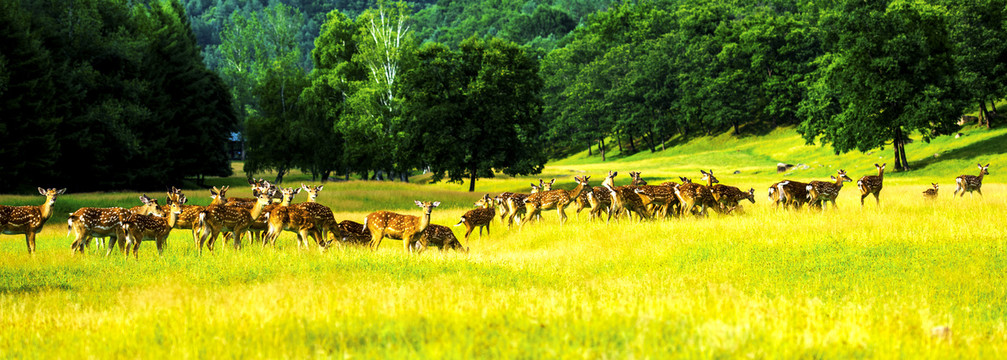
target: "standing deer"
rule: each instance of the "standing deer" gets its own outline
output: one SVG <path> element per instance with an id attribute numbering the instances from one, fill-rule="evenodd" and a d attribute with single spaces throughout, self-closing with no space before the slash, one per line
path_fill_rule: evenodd
<path id="1" fill-rule="evenodd" d="M 158 250 L 158 254 L 162 256 L 167 237 L 175 224 L 181 211 L 181 205 L 187 201 L 182 195 L 179 201 L 172 201 L 169 207 L 169 212 L 167 220 L 163 216 L 163 212 L 159 209 L 153 215 L 131 214 L 120 220 L 123 232 L 125 233 L 126 244 L 125 246 L 126 250 L 125 255 L 127 259 L 131 248 L 135 259 L 138 258 L 138 250 L 141 242 L 148 239 L 154 240 Z"/>
<path id="2" fill-rule="evenodd" d="M 642 179 L 641 174 L 641 172 L 631 172 L 628 174 L 632 177 L 631 185 L 636 186 L 640 186 L 647 185 L 646 181 Z"/>
<path id="3" fill-rule="evenodd" d="M 204 243 L 209 251 L 213 252 L 215 242 L 219 234 L 223 231 L 231 231 L 234 235 L 234 249 L 240 249 L 242 237 L 258 216 L 262 214 L 262 209 L 272 201 L 272 193 L 260 193 L 255 204 L 251 210 L 242 207 L 230 205 L 209 205 L 198 216 L 197 225 L 200 229 L 201 234 L 198 241 L 197 247 L 200 254 L 201 254 Z"/>
<path id="4" fill-rule="evenodd" d="M 469 253 L 469 247 L 464 247 L 451 230 L 451 229 L 445 226 L 434 224 L 430 224 L 422 233 L 421 237 L 414 246 L 417 254 L 421 253 L 431 246 L 439 248 L 441 252 L 449 250 L 455 250 L 464 253 Z"/>
<path id="5" fill-rule="evenodd" d="M 929 200 L 934 200 L 937 198 L 938 194 L 938 189 L 939 187 L 937 183 L 932 183 L 932 188 L 928 189 L 926 189 L 923 193 L 924 198 L 928 199 Z"/>
<path id="6" fill-rule="evenodd" d="M 324 186 L 320 185 L 313 187 L 309 187 L 302 183 L 301 187 L 308 195 L 308 201 L 293 205 L 304 210 L 313 218 L 315 224 L 318 228 L 323 240 L 327 240 L 330 232 L 334 240 L 341 238 L 340 231 L 336 222 L 332 211 L 329 207 L 316 202 L 317 196 Z"/>
<path id="7" fill-rule="evenodd" d="M 121 225 L 121 220 L 132 213 L 141 214 L 161 213 L 156 200 L 151 199 L 144 194 L 140 198 L 144 205 L 138 208 L 136 213 L 122 207 L 98 208 L 89 207 L 81 208 L 68 216 L 68 232 L 74 232 L 75 239 L 71 245 L 72 252 L 84 253 L 84 249 L 88 246 L 92 238 L 108 237 L 112 239 L 106 246 L 106 256 L 110 255 L 114 246 L 118 244 L 120 251 L 125 251 L 126 238 Z"/>
<path id="8" fill-rule="evenodd" d="M 816 181 L 812 181 L 806 186 L 809 202 L 823 208 L 826 202 L 831 202 L 834 209 L 837 209 L 836 203 L 836 199 L 845 181 L 854 181 L 846 174 L 845 170 L 839 170 L 836 176 L 830 177 L 836 182 Z"/>
<path id="9" fill-rule="evenodd" d="M 708 172 L 701 170 L 702 177 L 701 180 L 706 181 L 707 185 L 702 185 L 697 183 L 693 183 L 687 178 L 681 177 L 682 183 L 675 187 L 675 191 L 680 203 L 680 217 L 687 213 L 692 213 L 697 206 L 700 206 L 699 215 L 706 216 L 708 207 L 716 204 L 710 188 L 719 181 L 714 175 L 712 170 Z"/>
<path id="10" fill-rule="evenodd" d="M 864 206 L 864 199 L 869 195 L 873 195 L 876 200 L 876 204 L 880 205 L 879 198 L 879 194 L 883 186 L 885 164 L 879 165 L 874 163 L 874 165 L 878 171 L 878 175 L 872 175 L 864 176 L 857 181 L 857 186 L 861 193 L 861 205 Z"/>
<path id="11" fill-rule="evenodd" d="M 782 198 L 781 193 L 777 187 L 780 183 L 780 181 L 769 186 L 768 191 L 768 201 L 773 205 L 775 209 L 778 209 Z"/>
<path id="12" fill-rule="evenodd" d="M 980 171 L 979 176 L 967 175 L 963 175 L 959 176 L 955 179 L 957 187 L 953 194 L 953 196 L 961 192 L 960 197 L 963 197 L 965 192 L 969 192 L 971 198 L 973 190 L 977 192 L 982 196 L 981 188 L 984 175 L 989 175 L 988 170 L 989 164 L 984 165 L 978 164 Z"/>
<path id="13" fill-rule="evenodd" d="M 600 217 L 602 212 L 606 212 L 610 212 L 611 202 L 611 198 L 609 190 L 605 187 L 606 183 L 610 187 L 615 187 L 613 178 L 617 176 L 618 172 L 609 171 L 605 179 L 602 181 L 601 186 L 597 186 L 593 187 L 589 190 L 584 190 L 582 193 L 591 209 L 589 214 L 592 220 Z M 609 213 L 609 218 L 611 218 L 611 214 Z"/>
<path id="14" fill-rule="evenodd" d="M 440 205 L 440 202 L 421 202 L 417 200 L 415 204 L 424 209 L 424 215 L 421 217 L 409 215 L 403 215 L 387 211 L 379 211 L 371 213 L 365 218 L 364 225 L 370 232 L 372 236 L 370 244 L 372 250 L 376 250 L 384 237 L 402 240 L 405 252 L 410 252 L 414 244 L 419 240 L 422 233 L 428 226 L 432 209 Z"/>
<path id="15" fill-rule="evenodd" d="M 714 199 L 717 203 L 717 211 L 720 213 L 730 214 L 741 208 L 740 202 L 743 200 L 748 200 L 755 204 L 755 191 L 753 187 L 747 192 L 743 191 L 736 187 L 718 184 L 714 186 L 713 191 L 712 191 Z"/>
<path id="16" fill-rule="evenodd" d="M 808 202 L 808 196 L 807 183 L 789 180 L 780 181 L 776 186 L 780 201 L 785 209 L 789 207 L 795 210 L 800 209 L 802 205 Z"/>
<path id="17" fill-rule="evenodd" d="M 520 222 L 526 212 L 526 208 L 524 200 L 528 198 L 528 196 L 541 192 L 541 187 L 532 183 L 531 186 L 531 190 L 529 194 L 513 193 L 502 193 L 498 197 L 506 210 L 506 212 L 501 214 L 501 221 L 504 222 L 505 217 L 507 226 L 510 227 L 516 218 L 520 224 Z"/>
<path id="18" fill-rule="evenodd" d="M 659 186 L 644 185 L 635 187 L 633 190 L 641 199 L 643 205 L 647 207 L 648 212 L 652 213 L 656 216 L 665 217 L 668 215 L 668 211 L 678 205 L 678 199 L 674 192 L 674 187 L 658 185 Z"/>
<path id="19" fill-rule="evenodd" d="M 481 199 L 474 204 L 478 208 L 469 211 L 462 215 L 460 221 L 455 226 L 465 225 L 466 229 L 465 238 L 468 243 L 471 232 L 476 228 L 479 228 L 479 234 L 481 239 L 483 227 L 485 229 L 488 237 L 490 234 L 490 224 L 495 216 L 495 209 L 493 206 L 493 201 L 489 196 L 489 194 L 485 194 Z"/>
<path id="20" fill-rule="evenodd" d="M 42 228 L 45 223 L 52 215 L 53 207 L 58 196 L 64 193 L 66 189 L 44 189 L 39 186 L 38 190 L 40 194 L 46 197 L 45 201 L 42 205 L 34 206 L 8 206 L 0 205 L 0 234 L 12 235 L 24 233 L 29 254 L 34 254 L 36 245 L 35 236 Z"/>
<path id="21" fill-rule="evenodd" d="M 565 213 L 565 209 L 588 185 L 589 176 L 579 177 L 575 176 L 574 178 L 577 183 L 575 189 L 570 191 L 559 189 L 541 192 L 531 195 L 524 200 L 526 210 L 525 219 L 522 224 L 539 215 L 541 210 L 545 210 L 556 209 L 559 215 L 561 227 L 565 222 L 567 218 Z M 537 202 L 538 204 L 531 204 Z"/>
<path id="22" fill-rule="evenodd" d="M 308 247 L 307 241 L 309 237 L 314 238 L 316 242 L 320 247 L 324 248 L 331 242 L 327 242 L 321 235 L 320 229 L 314 221 L 314 217 L 302 208 L 289 205 L 295 195 L 299 193 L 300 189 L 287 188 L 281 190 L 283 195 L 283 199 L 279 206 L 275 207 L 268 214 L 267 219 L 267 225 L 268 229 L 263 241 L 263 246 L 268 243 L 274 246 L 277 238 L 284 231 L 294 232 L 297 236 L 298 243 L 298 247 Z"/>
<path id="23" fill-rule="evenodd" d="M 635 213 L 639 219 L 651 219 L 651 215 L 644 204 L 641 196 L 634 192 L 637 186 L 629 185 L 619 186 L 614 188 L 607 184 L 603 186 L 608 190 L 611 203 L 608 220 L 614 215 L 618 221 L 623 213 L 630 214 Z"/>

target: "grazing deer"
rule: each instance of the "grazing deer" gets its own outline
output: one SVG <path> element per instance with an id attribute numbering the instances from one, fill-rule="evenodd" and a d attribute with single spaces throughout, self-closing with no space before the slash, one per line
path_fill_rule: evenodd
<path id="1" fill-rule="evenodd" d="M 673 208 L 679 204 L 678 199 L 674 192 L 674 188 L 667 186 L 660 186 L 642 185 L 632 189 L 641 199 L 643 205 L 647 207 L 648 211 L 656 216 L 665 217 L 668 215 L 668 210 Z"/>
<path id="2" fill-rule="evenodd" d="M 730 214 L 735 210 L 740 208 L 740 201 L 747 200 L 754 204 L 755 202 L 755 191 L 753 187 L 747 192 L 743 191 L 736 187 L 719 184 L 713 186 L 712 191 L 712 195 L 718 206 L 716 208 L 719 213 L 723 213 Z"/>
<path id="3" fill-rule="evenodd" d="M 111 238 L 106 247 L 106 256 L 110 255 L 114 246 L 118 244 L 120 251 L 125 251 L 125 234 L 122 230 L 121 219 L 133 213 L 140 214 L 162 213 L 156 201 L 143 194 L 139 199 L 145 204 L 137 209 L 136 213 L 122 207 L 98 208 L 89 207 L 81 208 L 68 216 L 68 232 L 74 232 L 75 239 L 71 245 L 72 252 L 84 253 L 85 247 L 89 245 L 91 238 Z"/>
<path id="4" fill-rule="evenodd" d="M 167 238 L 175 224 L 181 211 L 181 205 L 186 202 L 185 196 L 181 196 L 179 201 L 172 201 L 169 207 L 169 212 L 167 220 L 163 216 L 163 212 L 159 209 L 153 215 L 131 214 L 120 220 L 123 232 L 125 233 L 126 244 L 125 245 L 126 250 L 125 255 L 127 259 L 131 248 L 135 259 L 138 258 L 138 250 L 141 242 L 150 239 L 154 240 L 157 247 L 159 256 L 162 255 Z"/>
<path id="5" fill-rule="evenodd" d="M 629 176 L 630 175 L 632 179 L 631 184 L 633 186 L 640 186 L 647 185 L 647 182 L 641 178 L 641 172 L 629 172 Z"/>
<path id="6" fill-rule="evenodd" d="M 531 219 L 539 215 L 541 210 L 545 210 L 556 209 L 560 217 L 560 224 L 563 225 L 567 218 L 565 213 L 565 209 L 588 185 L 589 176 L 579 177 L 575 176 L 574 178 L 577 183 L 576 188 L 570 191 L 559 189 L 541 192 L 529 196 L 524 200 L 526 211 L 525 218 L 522 222 L 522 226 Z M 535 202 L 539 204 L 530 204 Z"/>
<path id="7" fill-rule="evenodd" d="M 51 217 L 54 204 L 58 196 L 64 193 L 66 189 L 44 189 L 39 186 L 38 190 L 40 194 L 46 197 L 45 201 L 42 205 L 34 206 L 8 206 L 0 205 L 0 234 L 12 235 L 19 234 L 25 234 L 27 247 L 30 254 L 34 253 L 36 245 L 35 236 L 40 231 L 47 220 Z"/>
<path id="8" fill-rule="evenodd" d="M 777 191 L 780 201 L 785 209 L 789 207 L 795 210 L 800 209 L 804 204 L 808 202 L 808 193 L 807 188 L 808 184 L 801 182 L 788 180 L 784 180 L 776 184 Z"/>
<path id="9" fill-rule="evenodd" d="M 287 188 L 281 190 L 282 194 L 282 202 L 268 213 L 267 220 L 267 232 L 263 241 L 263 246 L 268 243 L 274 246 L 277 238 L 284 231 L 288 231 L 297 233 L 298 247 L 308 247 L 307 241 L 309 237 L 313 238 L 320 247 L 325 248 L 330 242 L 326 242 L 324 237 L 322 237 L 319 227 L 315 224 L 314 217 L 302 208 L 289 205 L 295 195 L 299 193 L 300 189 Z"/>
<path id="10" fill-rule="evenodd" d="M 878 171 L 878 175 L 874 176 L 872 175 L 864 176 L 857 181 L 857 186 L 861 193 L 861 205 L 864 206 L 864 199 L 869 195 L 873 195 L 876 200 L 876 204 L 880 205 L 879 198 L 879 194 L 883 187 L 884 171 L 886 163 L 881 165 L 875 164 L 874 165 Z"/>
<path id="11" fill-rule="evenodd" d="M 481 199 L 474 204 L 478 208 L 466 212 L 455 226 L 465 225 L 466 229 L 465 238 L 468 243 L 471 232 L 478 227 L 480 231 L 480 240 L 484 226 L 488 237 L 490 233 L 490 224 L 495 216 L 495 209 L 493 206 L 493 201 L 489 196 L 489 194 L 485 194 Z"/>
<path id="12" fill-rule="evenodd" d="M 344 244 L 362 245 L 370 243 L 371 238 L 370 231 L 362 224 L 347 220 L 345 220 L 336 225 L 339 228 L 341 236 L 341 243 Z"/>
<path id="13" fill-rule="evenodd" d="M 440 205 L 440 202 L 421 202 L 417 200 L 415 204 L 424 209 L 424 215 L 421 217 L 409 215 L 403 215 L 387 211 L 379 211 L 371 213 L 365 218 L 364 225 L 370 232 L 372 236 L 370 244 L 372 250 L 376 250 L 384 237 L 402 240 L 405 252 L 410 252 L 413 248 L 414 243 L 418 241 L 423 232 L 428 226 L 432 209 Z"/>
<path id="14" fill-rule="evenodd" d="M 831 202 L 835 210 L 837 208 L 836 199 L 845 181 L 854 181 L 846 175 L 845 170 L 839 170 L 836 176 L 830 177 L 836 182 L 816 181 L 812 181 L 806 186 L 809 202 L 823 208 L 826 202 Z"/>
<path id="15" fill-rule="evenodd" d="M 240 249 L 242 237 L 258 216 L 262 214 L 263 208 L 272 202 L 272 193 L 260 193 L 255 204 L 251 210 L 239 206 L 219 205 L 209 205 L 198 215 L 197 226 L 201 229 L 197 247 L 200 254 L 205 243 L 208 250 L 213 251 L 215 242 L 219 234 L 223 231 L 231 231 L 234 235 L 234 249 Z"/>
<path id="16" fill-rule="evenodd" d="M 426 250 L 426 248 L 431 246 L 439 248 L 441 252 L 449 250 L 454 250 L 465 253 L 469 253 L 469 248 L 463 246 L 451 230 L 451 229 L 445 226 L 434 224 L 429 224 L 423 232 L 418 242 L 414 245 L 416 253 L 419 254 Z"/>
<path id="17" fill-rule="evenodd" d="M 938 194 L 938 189 L 939 187 L 937 183 L 932 183 L 932 188 L 928 189 L 926 189 L 923 193 L 924 198 L 930 200 L 934 200 L 937 198 Z"/>
<path id="18" fill-rule="evenodd" d="M 967 175 L 962 175 L 956 178 L 955 180 L 957 187 L 952 196 L 953 196 L 961 192 L 960 197 L 963 197 L 965 192 L 969 192 L 971 197 L 974 190 L 982 196 L 981 188 L 984 175 L 989 175 L 988 170 L 989 164 L 984 165 L 978 164 L 980 171 L 979 176 Z"/>
<path id="19" fill-rule="evenodd" d="M 706 181 L 707 185 L 700 184 L 691 182 L 689 178 L 680 177 L 683 183 L 675 187 L 675 193 L 680 203 L 680 207 L 679 211 L 681 217 L 686 213 L 692 213 L 698 205 L 700 208 L 698 215 L 706 216 L 708 207 L 716 204 L 712 192 L 710 188 L 719 181 L 714 175 L 712 170 L 708 172 L 701 170 L 702 177 L 701 180 Z"/>
<path id="20" fill-rule="evenodd" d="M 614 181 L 614 177 L 617 176 L 618 172 L 609 171 L 609 172 L 605 179 L 602 181 L 601 186 L 592 187 L 590 191 L 586 190 L 581 193 L 586 197 L 586 199 L 591 209 L 589 214 L 592 220 L 600 217 L 602 212 L 609 212 L 609 220 L 611 217 L 611 196 L 609 190 L 605 187 L 606 183 L 610 187 L 615 187 Z"/>
<path id="21" fill-rule="evenodd" d="M 618 222 L 621 213 L 636 213 L 641 220 L 646 219 L 648 220 L 652 218 L 640 195 L 634 192 L 635 186 L 629 185 L 620 186 L 614 188 L 607 184 L 603 186 L 608 190 L 611 201 L 609 216 L 609 222 L 614 213 Z"/>

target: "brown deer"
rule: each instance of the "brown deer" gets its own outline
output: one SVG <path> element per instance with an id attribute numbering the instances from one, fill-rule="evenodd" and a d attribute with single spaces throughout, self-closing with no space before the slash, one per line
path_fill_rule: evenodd
<path id="1" fill-rule="evenodd" d="M 559 189 L 541 192 L 531 195 L 524 200 L 526 211 L 525 218 L 522 222 L 522 226 L 531 219 L 539 215 L 541 210 L 545 210 L 556 209 L 560 217 L 560 221 L 561 227 L 565 222 L 567 218 L 565 213 L 565 209 L 588 185 L 589 176 L 579 177 L 575 176 L 574 178 L 577 183 L 576 188 L 570 191 Z M 536 201 L 538 205 L 528 205 Z"/>
<path id="2" fill-rule="evenodd" d="M 769 186 L 768 191 L 768 201 L 773 205 L 775 209 L 778 209 L 781 202 L 781 193 L 777 187 L 780 183 L 780 181 Z"/>
<path id="3" fill-rule="evenodd" d="M 852 182 L 853 180 L 847 176 L 845 170 L 839 170 L 836 176 L 830 177 L 836 182 L 818 181 L 812 181 L 806 186 L 809 202 L 823 208 L 826 202 L 831 202 L 835 210 L 837 208 L 836 199 L 842 187 L 844 182 L 848 181 Z"/>
<path id="4" fill-rule="evenodd" d="M 555 178 L 550 181 L 550 182 L 546 183 L 543 179 L 539 179 L 540 183 L 539 182 L 539 187 L 543 192 L 550 191 L 551 191 L 556 180 Z"/>
<path id="5" fill-rule="evenodd" d="M 345 220 L 336 225 L 339 228 L 341 236 L 341 243 L 344 244 L 362 245 L 370 243 L 371 238 L 371 234 L 363 224 L 357 223 L 349 220 Z"/>
<path id="6" fill-rule="evenodd" d="M 169 207 L 169 212 L 167 220 L 163 216 L 163 212 L 159 209 L 151 215 L 135 214 L 131 214 L 120 220 L 123 232 L 125 233 L 126 244 L 125 245 L 126 250 L 125 255 L 127 259 L 131 248 L 134 258 L 138 258 L 138 250 L 142 241 L 149 239 L 154 240 L 160 257 L 163 253 L 167 238 L 175 224 L 181 211 L 181 205 L 187 201 L 183 195 L 179 201 L 172 201 Z"/>
<path id="7" fill-rule="evenodd" d="M 937 198 L 938 194 L 938 189 L 939 187 L 937 183 L 932 183 L 932 188 L 928 189 L 926 189 L 923 193 L 924 198 L 930 200 L 934 200 Z"/>
<path id="8" fill-rule="evenodd" d="M 485 194 L 481 199 L 474 204 L 477 208 L 469 211 L 462 215 L 460 221 L 455 226 L 465 225 L 466 229 L 465 238 L 467 243 L 469 240 L 469 236 L 475 228 L 479 228 L 481 240 L 483 227 L 485 229 L 488 237 L 490 234 L 490 224 L 495 216 L 496 211 L 493 205 L 493 201 L 489 196 L 489 194 Z"/>
<path id="9" fill-rule="evenodd" d="M 34 206 L 8 206 L 0 205 L 0 234 L 12 235 L 19 234 L 25 234 L 27 247 L 30 254 L 34 253 L 36 245 L 35 236 L 42 228 L 45 223 L 52 215 L 53 207 L 58 196 L 64 193 L 66 189 L 44 189 L 39 186 L 38 190 L 40 194 L 46 197 L 45 201 L 42 205 Z"/>
<path id="10" fill-rule="evenodd" d="M 857 186 L 861 193 L 861 205 L 864 206 L 864 199 L 869 195 L 873 195 L 876 200 L 876 204 L 880 205 L 879 198 L 879 194 L 883 187 L 884 171 L 886 163 L 881 165 L 875 164 L 874 165 L 878 171 L 878 175 L 874 176 L 872 175 L 864 176 L 857 181 Z"/>
<path id="11" fill-rule="evenodd" d="M 755 191 L 753 187 L 747 192 L 743 191 L 736 187 L 719 184 L 713 186 L 712 191 L 713 196 L 718 206 L 717 211 L 721 213 L 729 214 L 740 208 L 740 201 L 747 200 L 754 204 L 755 202 Z"/>
<path id="12" fill-rule="evenodd" d="M 796 210 L 800 209 L 804 204 L 808 202 L 808 198 L 807 183 L 789 180 L 784 180 L 776 184 L 777 191 L 780 201 L 783 205 L 784 209 L 789 208 Z"/>
<path id="13" fill-rule="evenodd" d="M 989 175 L 988 170 L 989 164 L 984 165 L 978 164 L 980 171 L 979 176 L 965 175 L 958 176 L 955 180 L 957 187 L 952 196 L 953 196 L 961 192 L 960 197 L 963 197 L 965 192 L 969 192 L 971 198 L 973 190 L 977 192 L 982 196 L 981 188 L 984 175 Z"/>
<path id="14" fill-rule="evenodd" d="M 701 180 L 706 181 L 707 185 L 700 184 L 691 182 L 688 178 L 679 177 L 684 182 L 675 187 L 675 193 L 680 203 L 680 208 L 679 212 L 681 217 L 687 213 L 692 213 L 698 205 L 700 208 L 698 215 L 707 216 L 707 207 L 711 206 L 716 204 L 712 192 L 710 188 L 719 181 L 714 175 L 712 170 L 708 172 L 701 170 L 702 177 Z"/>
<path id="15" fill-rule="evenodd" d="M 418 242 L 414 245 L 416 253 L 419 254 L 426 250 L 426 248 L 431 246 L 439 248 L 441 252 L 449 250 L 455 250 L 464 253 L 469 253 L 469 247 L 464 247 L 451 230 L 451 229 L 445 226 L 434 224 L 429 224 L 423 232 Z"/>
<path id="16" fill-rule="evenodd" d="M 501 221 L 504 222 L 505 217 L 507 226 L 510 227 L 516 218 L 520 224 L 520 222 L 526 212 L 526 207 L 524 201 L 528 196 L 541 192 L 541 187 L 533 183 L 531 185 L 531 190 L 529 194 L 513 193 L 503 193 L 497 197 L 506 209 L 505 213 L 501 214 Z"/>
<path id="17" fill-rule="evenodd" d="M 623 213 L 631 214 L 635 213 L 640 220 L 646 219 L 648 220 L 652 218 L 640 195 L 635 192 L 636 186 L 626 185 L 613 188 L 609 185 L 605 183 L 604 187 L 608 190 L 611 201 L 609 216 L 608 221 L 614 214 L 618 222 Z"/>
<path id="18" fill-rule="evenodd" d="M 264 236 L 263 245 L 268 243 L 274 246 L 277 238 L 284 231 L 294 232 L 297 236 L 298 243 L 298 247 L 308 247 L 307 241 L 309 237 L 313 238 L 320 247 L 325 248 L 330 244 L 321 234 L 320 228 L 315 224 L 314 217 L 302 208 L 289 205 L 295 195 L 299 193 L 300 189 L 287 188 L 281 190 L 282 194 L 282 202 L 268 213 L 267 220 L 267 234 Z"/>
<path id="19" fill-rule="evenodd" d="M 197 225 L 200 229 L 201 234 L 198 241 L 197 247 L 200 254 L 201 254 L 204 243 L 209 251 L 213 252 L 215 242 L 219 234 L 223 231 L 228 231 L 234 233 L 234 247 L 238 250 L 241 246 L 241 239 L 256 218 L 261 215 L 264 207 L 272 202 L 272 193 L 260 193 L 255 204 L 251 210 L 239 206 L 223 205 L 209 205 L 198 216 Z"/>
<path id="20" fill-rule="evenodd" d="M 125 234 L 122 230 L 121 219 L 135 212 L 120 207 L 102 208 L 84 207 L 68 215 L 68 232 L 74 232 L 75 239 L 71 245 L 72 252 L 84 253 L 92 238 L 111 238 L 106 247 L 106 256 L 110 255 L 114 246 L 118 244 L 120 251 L 125 251 Z M 136 214 L 162 213 L 156 201 L 143 194 L 139 199 L 145 204 L 137 209 Z"/>
<path id="21" fill-rule="evenodd" d="M 667 217 L 669 209 L 672 209 L 679 204 L 677 196 L 675 195 L 673 187 L 658 185 L 659 186 L 645 185 L 635 187 L 633 190 L 642 200 L 643 205 L 647 207 L 648 211 L 656 216 L 663 217 Z"/>
<path id="22" fill-rule="evenodd" d="M 331 234 L 334 240 L 342 238 L 339 232 L 338 224 L 335 220 L 332 210 L 329 207 L 316 202 L 317 196 L 324 186 L 320 185 L 313 187 L 309 187 L 302 183 L 301 187 L 308 195 L 308 199 L 306 202 L 293 205 L 306 211 L 313 219 L 323 239 L 328 239 L 328 236 Z"/>
<path id="23" fill-rule="evenodd" d="M 581 206 L 591 208 L 589 215 L 592 220 L 601 216 L 601 212 L 608 212 L 611 204 L 611 197 L 609 192 L 604 186 L 605 183 L 614 188 L 614 177 L 617 176 L 618 172 L 609 171 L 601 186 L 596 186 L 589 189 L 585 189 L 577 199 L 583 205 L 579 205 L 578 212 L 582 209 Z"/>
<path id="24" fill-rule="evenodd" d="M 365 219 L 364 225 L 370 232 L 372 236 L 370 244 L 372 250 L 376 250 L 385 236 L 403 241 L 404 250 L 408 252 L 412 251 L 414 243 L 418 241 L 423 232 L 428 226 L 432 209 L 440 205 L 440 202 L 421 202 L 417 200 L 415 204 L 424 209 L 424 214 L 422 217 L 409 215 L 403 215 L 387 211 L 379 211 L 369 214 Z"/>
<path id="25" fill-rule="evenodd" d="M 641 172 L 628 172 L 632 179 L 631 184 L 631 185 L 636 186 L 641 186 L 649 184 L 644 180 L 643 180 L 641 176 Z"/>

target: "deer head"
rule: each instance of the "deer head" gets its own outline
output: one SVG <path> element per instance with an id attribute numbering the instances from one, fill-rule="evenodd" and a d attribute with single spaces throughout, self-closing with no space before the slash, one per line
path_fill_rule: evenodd
<path id="1" fill-rule="evenodd" d="M 847 174 L 845 170 L 839 170 L 837 174 L 838 176 L 838 180 L 837 177 L 832 177 L 833 179 L 838 181 L 839 185 L 843 182 L 848 181 L 852 182 L 854 180 L 847 176 Z"/>
<path id="2" fill-rule="evenodd" d="M 987 175 L 989 175 L 988 169 L 989 165 L 989 163 L 985 165 L 985 166 L 980 163 L 981 164 L 977 164 L 980 169 L 980 176 Z"/>
<path id="3" fill-rule="evenodd" d="M 546 191 L 551 191 L 552 189 L 553 184 L 555 183 L 556 179 L 554 178 L 549 182 L 547 183 L 543 181 L 545 180 L 540 179 L 539 187 L 541 191 L 545 192 Z"/>
<path id="4" fill-rule="evenodd" d="M 712 186 L 712 184 L 719 183 L 719 181 L 714 175 L 712 169 L 708 172 L 701 170 L 702 175 L 701 180 L 707 182 L 709 186 Z"/>
<path id="5" fill-rule="evenodd" d="M 747 196 L 744 198 L 750 201 L 754 204 L 755 202 L 755 192 L 754 188 L 750 188 L 750 189 Z"/>
<path id="6" fill-rule="evenodd" d="M 296 195 L 300 192 L 301 188 L 287 188 L 281 189 L 282 197 L 281 205 L 285 206 L 290 205 L 295 195 Z"/>
<path id="7" fill-rule="evenodd" d="M 682 182 L 682 184 L 688 183 L 692 183 L 692 180 L 689 178 L 683 177 L 679 177 Z"/>
<path id="8" fill-rule="evenodd" d="M 494 202 L 493 201 L 490 197 L 489 194 L 486 194 L 475 203 L 474 206 L 480 208 L 488 208 L 492 207 Z"/>
<path id="9" fill-rule="evenodd" d="M 323 189 L 323 185 L 319 185 L 314 187 L 310 187 L 302 183 L 301 185 L 301 189 L 303 189 L 308 195 L 308 202 L 315 202 L 319 192 Z"/>
<path id="10" fill-rule="evenodd" d="M 934 190 L 938 190 L 939 187 L 937 183 L 932 183 L 932 186 Z"/>
<path id="11" fill-rule="evenodd" d="M 38 190 L 40 194 L 46 197 L 46 201 L 43 205 L 53 206 L 58 196 L 65 192 L 66 188 L 58 190 L 54 188 L 48 189 L 44 189 L 38 186 Z"/>
<path id="12" fill-rule="evenodd" d="M 541 191 L 541 187 L 540 186 L 533 183 L 531 185 L 531 189 L 530 193 L 533 194 L 537 193 Z"/>

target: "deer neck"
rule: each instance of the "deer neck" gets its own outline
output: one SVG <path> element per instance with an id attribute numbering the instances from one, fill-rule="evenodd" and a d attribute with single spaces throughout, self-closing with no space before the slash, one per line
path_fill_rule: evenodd
<path id="1" fill-rule="evenodd" d="M 583 182 L 578 182 L 578 185 L 570 192 L 570 196 L 571 198 L 578 197 L 584 187 Z"/>
<path id="2" fill-rule="evenodd" d="M 51 217 L 53 210 L 54 202 L 52 202 L 47 198 L 45 203 L 39 206 L 41 218 L 43 223 L 47 221 Z"/>
<path id="3" fill-rule="evenodd" d="M 167 221 L 168 228 L 174 228 L 177 222 L 179 215 L 179 214 L 173 211 L 170 211 L 169 214 Z"/>
<path id="4" fill-rule="evenodd" d="M 264 210 L 265 204 L 261 201 L 257 201 L 250 213 L 252 219 L 259 219 L 257 218 L 261 215 L 263 208 Z"/>
<path id="5" fill-rule="evenodd" d="M 842 187 L 844 183 L 844 179 L 840 177 L 841 178 L 837 178 L 835 185 L 839 188 L 841 188 Z"/>
<path id="6" fill-rule="evenodd" d="M 420 218 L 420 222 L 418 227 L 416 231 L 416 233 L 421 233 L 428 227 L 430 220 L 431 215 L 430 212 L 425 212 L 425 214 Z"/>

